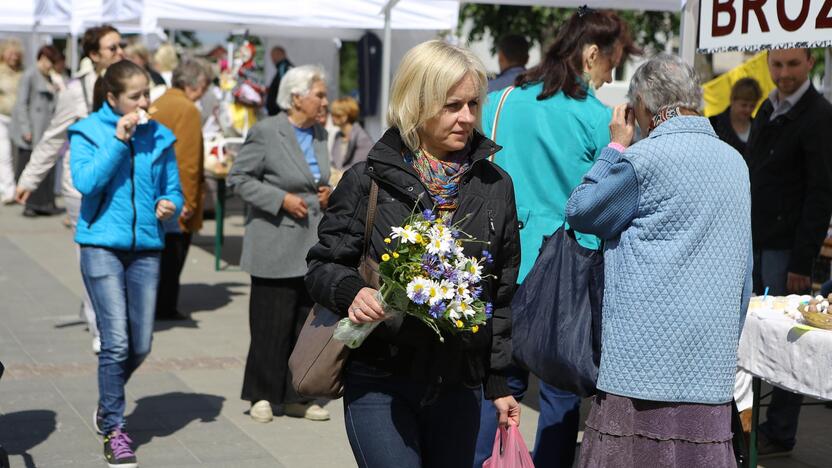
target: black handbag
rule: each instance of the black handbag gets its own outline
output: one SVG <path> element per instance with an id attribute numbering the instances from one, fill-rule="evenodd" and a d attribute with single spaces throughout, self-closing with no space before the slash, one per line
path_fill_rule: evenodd
<path id="1" fill-rule="evenodd" d="M 603 251 L 584 248 L 578 243 L 572 230 L 562 226 L 551 236 L 545 239 L 539 255 L 532 269 L 518 290 L 512 302 L 512 334 L 513 354 L 516 362 L 552 386 L 585 397 L 595 394 L 601 351 L 601 314 L 604 279 Z"/>

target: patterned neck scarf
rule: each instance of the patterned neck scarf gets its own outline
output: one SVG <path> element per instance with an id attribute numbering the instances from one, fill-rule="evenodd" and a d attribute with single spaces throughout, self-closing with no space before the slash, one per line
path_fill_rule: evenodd
<path id="1" fill-rule="evenodd" d="M 685 115 L 699 115 L 698 113 L 687 108 L 678 106 L 674 107 L 666 106 L 661 108 L 653 115 L 648 134 L 661 124 L 672 118 Z"/>
<path id="2" fill-rule="evenodd" d="M 440 160 L 421 149 L 414 152 L 409 161 L 414 168 L 422 182 L 426 187 L 438 210 L 452 211 L 457 208 L 457 199 L 459 192 L 459 183 L 462 177 L 470 167 L 470 161 L 465 150 L 452 155 L 448 160 Z"/>

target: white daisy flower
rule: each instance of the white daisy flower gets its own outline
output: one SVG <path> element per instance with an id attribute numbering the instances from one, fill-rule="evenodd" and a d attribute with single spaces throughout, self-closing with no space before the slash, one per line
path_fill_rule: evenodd
<path id="1" fill-rule="evenodd" d="M 456 321 L 460 319 L 462 316 L 460 312 L 455 308 L 451 308 L 448 314 L 448 317 L 453 320 L 451 321 Z"/>
<path id="2" fill-rule="evenodd" d="M 407 295 L 410 300 L 417 304 L 424 304 L 429 299 L 428 294 L 428 289 L 430 285 L 430 281 L 423 277 L 416 277 L 407 284 Z"/>
<path id="3" fill-rule="evenodd" d="M 429 281 L 426 289 L 428 298 L 428 303 L 432 306 L 439 302 L 441 302 L 443 299 L 439 283 L 433 281 Z"/>
<path id="4" fill-rule="evenodd" d="M 471 280 L 475 282 L 480 281 L 483 269 L 481 264 L 474 259 L 469 259 L 469 261 L 465 268 L 466 272 Z"/>
<path id="5" fill-rule="evenodd" d="M 395 239 L 399 238 L 405 243 L 410 243 L 414 244 L 417 243 L 418 233 L 414 230 L 412 226 L 408 225 L 404 227 L 393 227 L 391 237 Z"/>
<path id="6" fill-rule="evenodd" d="M 450 251 L 451 247 L 451 243 L 439 237 L 432 237 L 428 243 L 427 248 L 428 252 L 432 254 L 439 255 L 443 255 Z"/>
<path id="7" fill-rule="evenodd" d="M 450 300 L 454 298 L 456 294 L 456 289 L 453 283 L 443 279 L 439 285 L 439 290 L 443 300 Z"/>
<path id="8" fill-rule="evenodd" d="M 459 319 L 459 317 L 464 317 L 469 318 L 473 317 L 476 313 L 474 309 L 468 304 L 464 302 L 455 301 L 451 305 L 451 314 L 452 316 L 455 312 L 457 316 L 455 320 Z"/>
<path id="9" fill-rule="evenodd" d="M 465 281 L 458 283 L 455 287 L 455 291 L 456 295 L 461 301 L 469 303 L 472 299 L 471 293 L 469 290 L 469 284 Z"/>

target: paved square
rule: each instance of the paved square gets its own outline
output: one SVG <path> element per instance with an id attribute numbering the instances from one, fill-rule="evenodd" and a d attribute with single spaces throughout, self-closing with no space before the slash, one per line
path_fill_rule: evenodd
<path id="1" fill-rule="evenodd" d="M 329 402 L 332 420 L 324 423 L 280 417 L 270 424 L 254 423 L 247 414 L 248 404 L 239 398 L 248 340 L 248 311 L 249 276 L 236 269 L 243 230 L 242 217 L 238 213 L 228 218 L 225 259 L 233 265 L 221 273 L 213 271 L 213 223 L 208 221 L 191 249 L 182 279 L 181 309 L 192 316 L 190 321 L 157 323 L 151 355 L 127 386 L 128 425 L 142 467 L 246 467 L 335 468 L 355 466 L 344 430 L 341 401 Z M 0 205 L 0 358 L 8 370 L 0 381 L 0 443 L 8 450 L 12 467 L 105 467 L 100 437 L 93 432 L 92 417 L 97 398 L 96 359 L 91 349 L 91 338 L 79 316 L 82 287 L 70 231 L 62 226 L 60 217 L 28 219 L 20 216 L 21 207 Z M 793 457 L 764 463 L 766 467 L 832 467 L 832 448 L 829 441 L 829 423 L 832 411 L 821 406 L 803 408 L 798 447 Z M 537 398 L 531 391 L 524 410 L 521 428 L 530 448 L 534 444 Z"/>

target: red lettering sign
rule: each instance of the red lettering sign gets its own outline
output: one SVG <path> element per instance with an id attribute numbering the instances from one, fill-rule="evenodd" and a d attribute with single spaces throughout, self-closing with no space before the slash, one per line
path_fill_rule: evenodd
<path id="1" fill-rule="evenodd" d="M 769 32 L 770 30 L 769 26 L 762 8 L 768 0 L 744 0 L 743 3 L 742 22 L 741 31 L 744 35 L 748 33 L 748 26 L 750 13 L 753 11 L 756 16 L 762 32 Z"/>
<path id="2" fill-rule="evenodd" d="M 830 14 L 832 11 L 832 0 L 825 0 L 823 5 L 816 20 L 816 28 L 819 29 L 828 28 L 832 28 L 832 18 Z"/>
<path id="3" fill-rule="evenodd" d="M 778 0 L 777 5 L 777 11 L 778 21 L 785 31 L 793 32 L 801 28 L 805 22 L 809 14 L 810 0 L 803 0 L 801 9 L 796 19 L 793 20 L 788 17 L 785 10 L 785 0 Z"/>
<path id="4" fill-rule="evenodd" d="M 715 37 L 725 36 L 731 34 L 736 24 L 736 13 L 733 6 L 734 0 L 728 0 L 724 3 L 717 0 L 713 0 L 712 29 L 712 36 Z M 718 21 L 720 13 L 728 13 L 729 19 L 728 23 L 724 26 L 719 26 Z"/>

